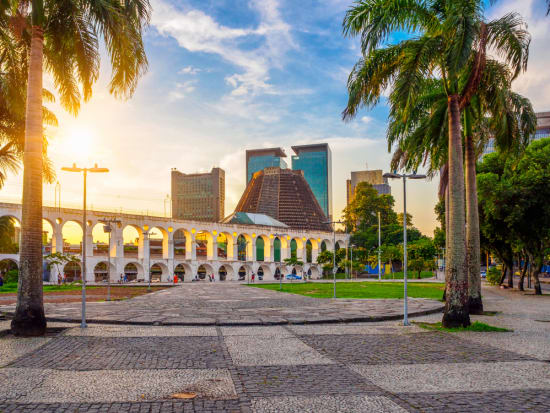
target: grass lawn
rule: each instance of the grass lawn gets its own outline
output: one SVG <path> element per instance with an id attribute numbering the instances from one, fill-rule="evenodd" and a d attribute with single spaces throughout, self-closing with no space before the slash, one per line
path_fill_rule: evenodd
<path id="1" fill-rule="evenodd" d="M 477 321 L 475 321 L 469 326 L 465 328 L 464 327 L 454 328 L 443 328 L 441 322 L 434 323 L 416 322 L 412 322 L 415 324 L 424 329 L 431 330 L 450 332 L 472 331 L 479 332 L 509 332 L 514 331 L 504 328 L 496 327 Z"/>
<path id="2" fill-rule="evenodd" d="M 392 283 L 384 282 L 337 282 L 336 290 L 338 298 L 377 299 L 398 299 L 403 298 L 403 283 L 399 282 Z M 290 293 L 319 298 L 332 298 L 333 292 L 333 283 L 308 283 L 296 282 L 291 284 L 285 281 L 282 287 L 282 292 Z M 410 283 L 408 286 L 408 296 L 415 298 L 425 298 L 438 300 L 442 299 L 444 287 L 444 283 Z M 251 287 L 262 288 L 279 291 L 279 283 L 275 284 L 262 284 L 250 285 Z"/>
<path id="3" fill-rule="evenodd" d="M 68 291 L 81 290 L 81 284 L 75 284 L 55 285 L 43 285 L 43 292 L 53 292 Z M 5 283 L 0 289 L 0 293 L 17 293 L 17 283 Z M 87 286 L 86 289 L 91 289 L 96 288 L 95 286 Z"/>

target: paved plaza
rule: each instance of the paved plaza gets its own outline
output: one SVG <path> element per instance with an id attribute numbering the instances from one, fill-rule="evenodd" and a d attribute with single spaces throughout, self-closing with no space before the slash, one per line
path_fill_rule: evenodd
<path id="1" fill-rule="evenodd" d="M 403 300 L 389 299 L 385 300 L 325 299 L 314 298 L 249 287 L 235 282 L 221 282 L 215 283 L 200 282 L 184 284 L 128 300 L 120 301 L 87 303 L 87 318 L 90 322 L 119 324 L 192 326 L 265 325 L 316 323 L 376 321 L 402 318 L 403 311 Z M 68 321 L 79 322 L 81 315 L 81 303 L 45 304 L 46 315 L 50 321 Z M 441 302 L 424 299 L 409 299 L 409 313 L 420 315 L 439 311 L 444 307 Z M 13 312 L 16 304 L 4 305 L 0 301 L 0 312 Z"/>
<path id="2" fill-rule="evenodd" d="M 292 324 L 264 326 L 173 326 L 92 324 L 84 331 L 75 324 L 50 322 L 48 337 L 16 339 L 5 333 L 0 339 L 0 412 L 310 412 L 314 413 L 343 412 L 548 412 L 550 403 L 550 296 L 528 296 L 515 292 L 483 288 L 486 309 L 499 312 L 493 316 L 477 316 L 473 319 L 515 330 L 507 333 L 446 333 L 423 330 L 417 326 L 404 327 L 397 321 L 319 324 Z M 440 321 L 441 313 L 414 318 L 423 321 Z M 208 284 L 196 290 L 211 295 L 216 291 L 216 286 Z M 190 400 L 174 399 L 173 394 L 194 393 L 196 397 Z M 297 306 L 309 302 L 291 295 Z M 9 329 L 9 320 L 0 323 L 0 331 Z M 244 295 L 252 289 L 240 287 Z"/>

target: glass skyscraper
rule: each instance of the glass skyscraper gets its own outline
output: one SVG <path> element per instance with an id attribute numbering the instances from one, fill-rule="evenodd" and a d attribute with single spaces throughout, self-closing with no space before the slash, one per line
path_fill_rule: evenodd
<path id="1" fill-rule="evenodd" d="M 328 219 L 332 221 L 332 167 L 331 152 L 327 143 L 307 145 L 292 146 L 293 151 L 297 154 L 292 156 L 292 170 L 303 170 L 305 178 L 323 211 Z"/>
<path id="2" fill-rule="evenodd" d="M 248 184 L 252 178 L 253 174 L 267 167 L 278 167 L 282 169 L 286 169 L 287 165 L 285 160 L 286 154 L 281 148 L 263 148 L 265 149 L 246 150 L 246 183 Z"/>

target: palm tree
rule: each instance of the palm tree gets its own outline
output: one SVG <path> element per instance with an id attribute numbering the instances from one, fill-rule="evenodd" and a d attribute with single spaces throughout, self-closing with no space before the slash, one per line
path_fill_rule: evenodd
<path id="1" fill-rule="evenodd" d="M 511 91 L 511 75 L 507 67 L 502 63 L 489 58 L 476 94 L 472 97 L 471 102 L 463 111 L 462 126 L 464 137 L 466 173 L 466 232 L 469 302 L 470 313 L 478 314 L 483 312 L 480 281 L 479 221 L 478 213 L 475 164 L 485 149 L 489 138 L 494 139 L 499 150 L 508 152 L 520 150 L 525 147 L 536 128 L 536 116 L 529 100 Z M 403 123 L 404 115 L 398 112 L 391 112 L 387 138 L 390 145 L 398 144 L 392 160 L 392 168 L 414 170 L 423 165 L 428 167 L 428 176 L 433 176 L 440 170 L 440 197 L 444 196 L 447 188 L 446 171 L 447 165 L 445 136 L 447 132 L 446 98 L 440 80 L 426 82 L 425 90 L 420 92 L 416 108 Z"/>
<path id="2" fill-rule="evenodd" d="M 109 91 L 118 97 L 130 97 L 135 90 L 139 77 L 146 71 L 147 63 L 142 37 L 142 32 L 150 17 L 150 5 L 148 0 L 32 0 L 19 2 L 11 0 L 11 10 L 15 10 L 14 18 L 20 24 L 22 36 L 30 37 L 30 47 L 25 120 L 24 171 L 20 266 L 20 273 L 16 311 L 11 325 L 14 335 L 31 336 L 44 334 L 46 325 L 42 293 L 42 256 L 41 249 L 42 225 L 43 114 L 42 107 L 43 96 L 42 81 L 44 67 L 52 76 L 62 105 L 74 115 L 78 112 L 81 100 L 87 101 L 91 96 L 93 84 L 99 76 L 99 37 L 103 37 L 113 70 Z"/>
<path id="3" fill-rule="evenodd" d="M 349 102 L 343 113 L 343 119 L 352 119 L 361 107 L 375 107 L 386 88 L 392 88 L 389 100 L 391 107 L 399 107 L 404 115 L 408 116 L 416 107 L 419 94 L 426 79 L 441 79 L 446 99 L 448 126 L 447 152 L 449 184 L 449 216 L 446 279 L 446 302 L 443 325 L 449 327 L 469 325 L 468 298 L 468 279 L 466 270 L 464 176 L 461 125 L 462 110 L 469 104 L 479 85 L 484 68 L 486 47 L 494 51 L 513 68 L 515 76 L 526 67 L 529 38 L 518 15 L 510 14 L 491 22 L 485 22 L 482 10 L 484 3 L 480 0 L 359 0 L 348 11 L 343 23 L 345 35 L 361 35 L 361 44 L 364 57 L 355 64 L 348 81 Z M 398 31 L 405 31 L 411 34 L 411 38 L 385 46 L 391 35 Z"/>
<path id="4" fill-rule="evenodd" d="M 18 171 L 21 165 L 24 148 L 25 122 L 25 109 L 26 89 L 28 66 L 29 38 L 22 35 L 17 19 L 12 16 L 8 7 L 9 3 L 3 1 L 0 5 L 0 188 L 4 185 L 7 175 Z M 44 181 L 50 183 L 55 179 L 55 173 L 46 155 L 47 141 L 45 137 L 44 142 Z M 43 106 L 43 122 L 48 125 L 57 126 L 57 120 L 54 114 Z M 54 96 L 45 89 L 43 94 L 44 100 L 54 101 Z"/>

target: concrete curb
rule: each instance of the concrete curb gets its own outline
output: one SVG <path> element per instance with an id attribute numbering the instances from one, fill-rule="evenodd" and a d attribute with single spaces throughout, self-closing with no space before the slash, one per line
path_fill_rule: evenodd
<path id="1" fill-rule="evenodd" d="M 135 321 L 113 320 L 91 319 L 85 320 L 89 324 L 120 325 L 143 326 L 181 326 L 192 327 L 221 326 L 225 327 L 234 326 L 245 326 L 249 327 L 260 326 L 293 325 L 332 324 L 346 323 L 375 322 L 401 320 L 404 316 L 399 315 L 377 316 L 362 316 L 354 317 L 305 319 L 275 320 L 271 321 L 268 319 L 257 322 L 253 321 L 242 321 L 234 320 L 226 321 L 222 320 L 199 322 L 169 322 L 163 323 L 162 320 L 156 321 Z M 408 317 L 416 317 L 443 312 L 444 304 L 439 307 L 422 311 L 410 312 Z M 81 323 L 81 318 L 68 318 L 46 317 L 48 322 L 71 323 Z M 13 317 L 14 313 L 4 313 L 8 319 Z"/>

